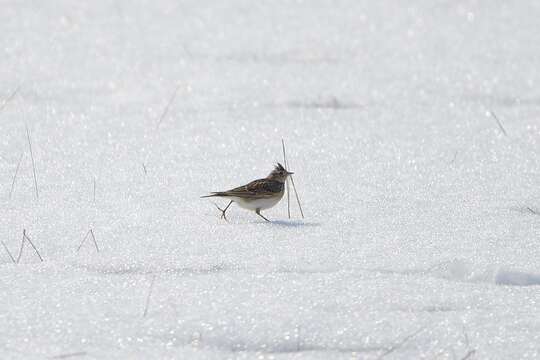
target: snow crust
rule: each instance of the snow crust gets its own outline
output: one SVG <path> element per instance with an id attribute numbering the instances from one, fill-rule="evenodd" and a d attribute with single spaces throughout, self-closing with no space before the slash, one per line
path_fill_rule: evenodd
<path id="1" fill-rule="evenodd" d="M 0 359 L 85 358 L 110 359 L 334 359 L 421 358 L 536 359 L 540 357 L 540 68 L 540 3 L 480 1 L 197 1 L 97 0 L 92 2 L 5 0 L 0 1 L 0 105 L 20 86 L 19 92 L 0 109 L 0 239 L 16 258 L 24 229 L 45 260 L 41 263 L 27 242 L 18 265 L 0 248 Z M 306 214 L 304 221 L 293 206 L 294 219 L 287 219 L 285 201 L 265 213 L 271 224 L 233 205 L 225 223 L 210 201 L 198 197 L 211 191 L 224 190 L 266 175 L 281 156 L 281 137 L 286 140 L 290 163 Z M 31 137 L 39 194 L 37 200 L 25 124 Z M 77 250 L 88 230 L 93 229 L 100 253 L 90 238 Z M 11 196 L 12 182 L 22 153 L 22 158 Z M 175 88 L 178 93 L 162 117 Z"/>

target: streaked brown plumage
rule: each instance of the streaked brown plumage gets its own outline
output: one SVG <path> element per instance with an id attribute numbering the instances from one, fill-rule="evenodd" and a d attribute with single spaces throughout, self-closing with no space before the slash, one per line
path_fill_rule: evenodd
<path id="1" fill-rule="evenodd" d="M 284 185 L 287 178 L 292 173 L 286 170 L 282 165 L 278 163 L 270 174 L 266 178 L 255 180 L 247 184 L 227 191 L 213 192 L 209 195 L 201 197 L 203 198 L 212 197 L 219 197 L 228 198 L 230 201 L 225 209 L 218 208 L 222 213 L 222 218 L 226 218 L 225 213 L 229 206 L 235 201 L 239 206 L 256 212 L 260 216 L 267 221 L 270 221 L 259 212 L 262 210 L 267 209 L 272 207 L 280 201 L 284 192 Z"/>

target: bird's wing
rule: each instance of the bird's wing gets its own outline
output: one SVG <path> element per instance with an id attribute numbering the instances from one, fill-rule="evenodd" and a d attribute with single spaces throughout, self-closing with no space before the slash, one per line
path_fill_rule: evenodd
<path id="1" fill-rule="evenodd" d="M 233 196 L 243 198 L 267 198 L 273 196 L 282 191 L 283 184 L 277 181 L 265 179 L 258 179 L 247 184 L 227 191 L 218 193 L 220 197 L 221 196 Z"/>

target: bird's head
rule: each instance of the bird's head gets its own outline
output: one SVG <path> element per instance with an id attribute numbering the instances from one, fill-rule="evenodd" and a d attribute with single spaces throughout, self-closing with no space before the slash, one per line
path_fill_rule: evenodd
<path id="1" fill-rule="evenodd" d="M 279 163 L 277 163 L 272 172 L 268 175 L 267 179 L 269 179 L 279 181 L 284 183 L 289 175 L 293 174 L 293 172 L 290 172 L 283 167 L 284 166 Z"/>

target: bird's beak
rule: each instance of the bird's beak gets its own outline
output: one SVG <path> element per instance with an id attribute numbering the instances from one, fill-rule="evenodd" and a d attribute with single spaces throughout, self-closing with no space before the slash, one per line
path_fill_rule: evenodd
<path id="1" fill-rule="evenodd" d="M 290 175 L 294 174 L 294 172 L 291 172 L 287 171 L 287 174 Z"/>

